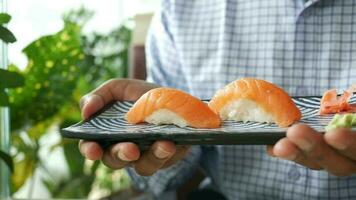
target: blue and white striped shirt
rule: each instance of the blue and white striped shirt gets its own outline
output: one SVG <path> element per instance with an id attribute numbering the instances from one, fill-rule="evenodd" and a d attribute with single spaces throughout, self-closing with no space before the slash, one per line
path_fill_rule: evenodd
<path id="1" fill-rule="evenodd" d="M 335 88 L 342 90 L 356 82 L 356 0 L 199 0 L 163 0 L 161 9 L 154 17 L 147 41 L 148 79 L 164 86 L 179 88 L 201 98 L 208 99 L 220 88 L 232 81 L 242 77 L 255 77 L 267 80 L 281 86 L 291 95 L 321 95 L 326 89 Z M 196 167 L 200 165 L 222 193 L 229 199 L 356 199 L 356 176 L 352 176 L 340 178 L 329 174 L 325 171 L 315 171 L 291 162 L 268 156 L 264 146 L 195 146 L 186 158 L 170 168 L 163 170 L 148 178 L 139 177 L 130 169 L 130 174 L 139 187 L 149 190 L 157 195 L 164 191 L 172 189 L 187 180 Z"/>

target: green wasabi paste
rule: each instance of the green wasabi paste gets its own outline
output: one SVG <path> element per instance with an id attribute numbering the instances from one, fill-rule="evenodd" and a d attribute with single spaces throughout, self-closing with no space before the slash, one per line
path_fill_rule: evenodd
<path id="1" fill-rule="evenodd" d="M 325 128 L 326 131 L 329 131 L 333 129 L 340 128 L 349 128 L 356 127 L 356 113 L 350 113 L 348 114 L 336 114 L 330 122 Z"/>

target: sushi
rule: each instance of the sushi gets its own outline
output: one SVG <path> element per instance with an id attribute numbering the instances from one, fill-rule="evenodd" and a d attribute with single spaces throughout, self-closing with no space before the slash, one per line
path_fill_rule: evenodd
<path id="1" fill-rule="evenodd" d="M 211 100 L 208 105 L 212 110 L 220 116 L 222 120 L 231 120 L 247 122 L 248 121 L 274 123 L 281 127 L 286 127 L 301 119 L 301 113 L 288 94 L 284 90 L 273 84 L 266 81 L 252 78 L 243 78 L 232 82 L 216 92 L 216 93 Z"/>
<path id="2" fill-rule="evenodd" d="M 162 124 L 173 124 L 182 127 L 190 126 L 197 128 L 219 128 L 221 123 L 219 116 L 212 111 L 208 106 L 208 105 L 197 98 L 183 91 L 175 89 L 161 87 L 163 88 L 156 88 L 149 91 L 139 98 L 126 114 L 126 119 L 129 123 L 134 124 L 146 122 L 159 125 Z"/>

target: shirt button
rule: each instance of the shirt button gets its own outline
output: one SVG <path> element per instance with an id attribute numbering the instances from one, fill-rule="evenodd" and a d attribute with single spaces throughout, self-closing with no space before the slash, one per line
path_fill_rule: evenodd
<path id="1" fill-rule="evenodd" d="M 297 180 L 299 179 L 301 174 L 300 173 L 297 167 L 295 166 L 294 166 L 289 170 L 288 175 L 290 179 Z"/>

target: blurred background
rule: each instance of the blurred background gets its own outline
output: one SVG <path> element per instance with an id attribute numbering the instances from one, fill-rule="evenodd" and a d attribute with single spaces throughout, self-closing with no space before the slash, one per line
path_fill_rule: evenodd
<path id="1" fill-rule="evenodd" d="M 130 196 L 136 196 L 141 195 L 131 188 L 131 183 L 124 170 L 110 170 L 98 162 L 92 162 L 85 160 L 78 152 L 78 141 L 62 139 L 59 133 L 59 129 L 75 123 L 81 120 L 78 104 L 80 97 L 110 78 L 124 77 L 145 78 L 144 42 L 147 29 L 153 12 L 158 9 L 160 4 L 159 0 L 63 0 L 59 1 L 37 0 L 24 1 L 20 0 L 12 0 L 7 3 L 7 13 L 12 17 L 7 27 L 15 36 L 17 41 L 8 45 L 8 69 L 24 77 L 20 87 L 8 90 L 8 106 L 10 110 L 10 149 L 9 153 L 14 163 L 14 170 L 11 174 L 11 197 L 16 198 L 34 199 L 63 198 L 82 198 L 86 199 L 111 198 L 126 199 Z"/>

